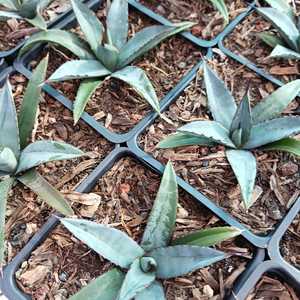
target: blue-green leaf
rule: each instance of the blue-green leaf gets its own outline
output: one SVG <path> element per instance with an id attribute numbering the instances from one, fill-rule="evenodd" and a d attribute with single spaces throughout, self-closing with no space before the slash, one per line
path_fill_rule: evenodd
<path id="1" fill-rule="evenodd" d="M 73 53 L 77 56 L 82 59 L 94 59 L 94 55 L 90 51 L 87 46 L 86 43 L 75 34 L 74 33 L 58 29 L 48 29 L 50 30 L 40 32 L 33 35 L 27 39 L 23 47 L 19 52 L 19 56 L 21 56 L 27 52 L 30 49 L 37 44 L 42 43 L 50 43 L 57 44 L 67 49 Z"/>
<path id="2" fill-rule="evenodd" d="M 141 269 L 140 262 L 140 258 L 137 258 L 131 265 L 129 270 L 125 277 L 119 295 L 117 299 L 120 300 L 129 300 L 133 299 L 136 295 L 150 285 L 155 279 L 155 271 L 145 272 Z M 146 258 L 141 258 L 144 259 Z"/>
<path id="3" fill-rule="evenodd" d="M 22 150 L 27 145 L 30 140 L 32 131 L 34 127 L 36 121 L 39 102 L 41 98 L 41 85 L 45 79 L 48 62 L 48 56 L 42 60 L 37 67 L 33 73 L 31 78 L 28 84 L 23 98 L 18 119 L 19 124 L 20 144 Z"/>
<path id="4" fill-rule="evenodd" d="M 209 66 L 207 63 L 204 63 L 204 77 L 207 95 L 209 109 L 212 113 L 213 119 L 221 124 L 229 130 L 234 116 L 236 112 L 237 107 L 233 97 L 229 91 L 226 87 L 224 83 L 215 73 Z"/>
<path id="5" fill-rule="evenodd" d="M 27 18 L 26 21 L 33 25 L 33 26 L 42 30 L 47 30 L 47 23 L 44 19 L 42 15 L 39 13 L 37 13 L 34 18 Z"/>
<path id="6" fill-rule="evenodd" d="M 43 178 L 36 170 L 31 170 L 16 178 L 19 180 L 19 181 L 29 188 L 35 193 L 44 201 L 49 205 L 64 215 L 73 215 L 74 213 L 72 209 L 61 193 L 58 191 Z"/>
<path id="7" fill-rule="evenodd" d="M 12 150 L 11 149 L 6 147 L 2 148 L 0 146 L 0 172 L 2 172 L 6 174 L 13 174 L 16 169 L 18 163 L 16 158 Z"/>
<path id="8" fill-rule="evenodd" d="M 192 245 L 206 247 L 213 246 L 224 241 L 237 236 L 241 234 L 241 230 L 238 230 L 240 229 L 233 227 L 225 226 L 223 227 L 219 227 L 204 229 L 185 235 L 176 239 L 172 242 L 172 245 Z"/>
<path id="9" fill-rule="evenodd" d="M 259 147 L 282 139 L 291 136 L 298 134 L 300 131 L 300 117 L 282 117 L 284 118 L 279 118 L 267 121 L 254 125 L 252 128 L 249 140 L 244 146 L 244 149 L 251 149 Z"/>
<path id="10" fill-rule="evenodd" d="M 79 24 L 81 29 L 85 36 L 91 48 L 94 52 L 94 54 L 97 50 L 99 44 L 100 45 L 102 41 L 104 29 L 102 24 L 101 23 L 98 19 L 94 12 L 89 9 L 86 4 L 85 4 L 78 0 L 71 0 L 72 6 L 77 20 Z"/>
<path id="11" fill-rule="evenodd" d="M 111 262 L 124 268 L 129 268 L 135 259 L 142 256 L 144 254 L 144 250 L 133 240 L 124 233 L 116 229 L 108 227 L 108 226 L 81 219 L 75 219 L 65 218 L 60 220 L 64 226 L 79 239 L 99 254 Z"/>
<path id="12" fill-rule="evenodd" d="M 27 170 L 47 162 L 72 159 L 77 158 L 84 155 L 82 151 L 77 148 L 70 145 L 62 142 L 50 141 L 38 141 L 29 145 L 22 151 L 20 156 L 18 168 L 16 174 Z"/>
<path id="13" fill-rule="evenodd" d="M 108 44 L 103 45 L 105 46 L 99 45 L 96 52 L 97 53 L 95 53 L 97 57 L 104 65 L 104 66 L 112 72 L 116 70 L 116 66 L 118 62 L 119 56 L 119 51 L 115 46 Z"/>
<path id="14" fill-rule="evenodd" d="M 214 263 L 224 259 L 227 255 L 220 251 L 211 248 L 188 245 L 178 245 L 164 248 L 160 248 L 152 250 L 149 254 L 157 263 L 157 269 L 156 274 L 157 278 L 165 279 L 172 278 L 184 275 L 195 270 L 209 266 Z"/>
<path id="15" fill-rule="evenodd" d="M 195 121 L 183 126 L 178 129 L 179 132 L 184 133 L 192 134 L 196 136 L 203 137 L 207 138 L 217 143 L 225 145 L 229 147 L 235 148 L 235 146 L 229 137 L 229 130 L 228 130 L 219 123 L 215 121 Z"/>
<path id="16" fill-rule="evenodd" d="M 220 13 L 224 19 L 226 24 L 230 23 L 229 22 L 229 14 L 226 4 L 224 0 L 210 0 L 212 3 Z"/>
<path id="17" fill-rule="evenodd" d="M 114 0 L 111 4 L 107 17 L 107 34 L 110 45 L 111 44 L 120 50 L 126 43 L 128 34 L 128 0 Z"/>
<path id="18" fill-rule="evenodd" d="M 0 5 L 2 5 L 7 8 L 10 9 L 14 10 L 18 10 L 20 6 L 19 1 L 17 0 L 0 0 Z"/>
<path id="19" fill-rule="evenodd" d="M 158 143 L 157 148 L 165 149 L 185 146 L 196 145 L 211 146 L 215 145 L 215 142 L 210 139 L 203 137 L 199 137 L 194 135 L 183 133 L 177 132 L 179 133 L 172 134 L 167 137 Z"/>
<path id="20" fill-rule="evenodd" d="M 272 7 L 289 16 L 290 16 L 291 19 L 294 19 L 294 14 L 292 6 L 289 5 L 287 0 L 264 0 Z"/>
<path id="21" fill-rule="evenodd" d="M 85 108 L 90 98 L 96 90 L 102 83 L 104 81 L 97 79 L 92 79 L 87 79 L 82 81 L 77 92 L 76 98 L 73 105 L 74 105 L 73 110 L 74 120 L 74 124 L 76 124 L 79 120 L 84 111 Z"/>
<path id="22" fill-rule="evenodd" d="M 238 182 L 240 186 L 242 197 L 247 210 L 252 204 L 252 195 L 254 187 L 257 169 L 256 159 L 254 155 L 250 151 L 240 150 L 226 150 L 226 156 L 233 170 Z"/>
<path id="23" fill-rule="evenodd" d="M 78 79 L 84 79 L 89 78 L 102 77 L 110 74 L 111 72 L 104 67 L 98 60 L 72 60 L 74 61 L 69 61 L 65 63 L 56 70 L 50 77 L 47 81 L 60 81 Z"/>
<path id="24" fill-rule="evenodd" d="M 120 80 L 125 82 L 131 86 L 132 86 L 135 91 L 148 102 L 155 111 L 160 114 L 160 107 L 158 99 L 155 91 L 152 85 L 145 72 L 141 69 L 137 67 L 132 66 L 128 66 L 128 67 L 122 69 L 112 74 L 111 77 L 116 78 Z"/>
<path id="25" fill-rule="evenodd" d="M 270 95 L 265 98 L 253 108 L 252 113 L 252 119 L 254 124 L 256 124 L 276 117 L 280 115 L 287 107 L 300 92 L 300 79 L 288 83 L 283 86 L 279 88 Z"/>
<path id="26" fill-rule="evenodd" d="M 178 190 L 175 171 L 172 166 L 171 162 L 168 162 L 165 169 L 160 186 L 159 190 L 156 197 L 151 213 L 148 219 L 147 224 L 142 240 L 142 246 L 145 251 L 149 251 L 155 248 L 167 246 L 172 236 L 175 225 L 176 219 L 177 208 L 178 198 Z"/>
<path id="27" fill-rule="evenodd" d="M 0 146 L 10 148 L 14 153 L 15 156 L 18 160 L 20 149 L 20 145 L 18 124 L 16 111 L 14 102 L 12 92 L 11 86 L 8 80 L 7 80 L 3 87 L 0 91 L 0 133 L 1 131 L 0 138 Z"/>
<path id="28" fill-rule="evenodd" d="M 278 36 L 274 34 L 267 32 L 262 32 L 258 34 L 258 37 L 265 43 L 271 47 L 274 48 L 278 45 L 284 45 L 284 41 Z"/>
<path id="29" fill-rule="evenodd" d="M 5 11 L 0 11 L 0 20 L 5 20 L 13 18 L 17 19 L 21 19 L 22 18 L 17 12 Z"/>
<path id="30" fill-rule="evenodd" d="M 270 55 L 271 58 L 276 58 L 291 59 L 300 60 L 300 53 L 292 50 L 281 45 L 277 45 L 273 50 Z"/>
<path id="31" fill-rule="evenodd" d="M 262 150 L 278 151 L 282 151 L 290 153 L 295 155 L 300 156 L 300 141 L 292 138 L 285 138 L 276 142 L 268 144 L 262 148 L 264 149 Z"/>
<path id="32" fill-rule="evenodd" d="M 5 238 L 5 225 L 6 207 L 8 195 L 12 187 L 15 179 L 10 177 L 0 181 L 0 269 L 2 268 L 1 267 L 4 262 L 4 256 L 5 244 L 4 246 Z"/>
<path id="33" fill-rule="evenodd" d="M 135 59 L 141 56 L 146 53 L 167 38 L 175 34 L 185 30 L 192 26 L 195 23 L 187 22 L 183 22 L 174 26 L 170 26 L 156 25 L 145 28 L 140 31 L 134 35 L 134 37 L 129 40 L 122 48 L 120 52 L 119 62 L 117 66 L 119 68 L 125 67 Z"/>
<path id="34" fill-rule="evenodd" d="M 154 281 L 150 286 L 146 288 L 135 296 L 135 300 L 154 300 L 152 299 L 159 300 L 166 300 L 163 288 L 160 282 L 156 281 Z"/>
<path id="35" fill-rule="evenodd" d="M 105 300 L 115 300 L 117 297 L 123 281 L 125 277 L 123 273 L 116 269 L 112 269 L 112 270 L 105 273 L 99 277 L 94 280 L 86 286 L 82 288 L 79 292 L 69 298 L 69 300 L 100 300 L 98 299 Z"/>

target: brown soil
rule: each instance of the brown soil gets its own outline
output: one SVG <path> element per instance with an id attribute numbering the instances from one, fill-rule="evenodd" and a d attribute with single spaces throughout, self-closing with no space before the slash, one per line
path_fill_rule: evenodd
<path id="1" fill-rule="evenodd" d="M 74 127 L 70 111 L 44 93 L 44 98 L 40 105 L 40 112 L 38 120 L 38 126 L 33 135 L 33 140 L 48 140 L 63 141 L 79 148 L 88 154 L 87 156 L 77 159 L 47 163 L 37 169 L 50 183 L 63 192 L 68 192 L 74 190 L 89 174 L 97 165 L 112 149 L 112 145 L 110 144 L 92 129 L 82 122 Z M 7 247 L 8 251 L 6 260 L 10 261 L 53 212 L 47 205 L 41 202 L 33 192 L 18 183 L 11 193 L 8 203 L 8 207 L 6 229 Z M 15 99 L 17 106 L 21 103 L 24 90 L 25 78 L 18 73 L 10 78 L 13 87 Z"/>
<path id="2" fill-rule="evenodd" d="M 136 94 L 131 87 L 121 81 L 115 80 L 109 80 L 96 90 L 85 110 L 96 119 L 103 123 L 106 127 L 115 132 L 122 133 L 129 131 L 136 124 L 148 113 L 151 111 L 151 107 L 146 103 L 144 99 Z M 133 65 L 143 68 L 153 85 L 159 98 L 162 99 L 180 80 L 200 59 L 201 55 L 200 51 L 189 42 L 180 37 L 176 36 L 167 40 L 156 47 L 141 58 L 133 62 Z M 67 60 L 75 58 L 64 50 L 59 50 L 51 47 L 50 52 L 49 75 Z M 151 21 L 134 11 L 130 11 L 130 35 L 147 26 L 152 25 Z M 69 82 L 60 83 L 53 85 L 71 100 L 75 99 L 76 93 L 79 85 L 79 81 L 67 81 Z M 105 20 L 104 16 L 105 12 L 104 7 L 96 13 L 101 21 Z M 75 31 L 80 34 L 80 29 L 76 27 Z"/>
<path id="3" fill-rule="evenodd" d="M 300 216 L 298 215 L 297 217 L 290 226 L 288 230 L 285 235 L 284 235 L 280 246 L 281 252 L 283 256 L 286 260 L 297 268 L 300 269 Z"/>
<path id="4" fill-rule="evenodd" d="M 248 296 L 246 300 L 262 300 L 260 299 L 269 300 L 282 300 L 280 299 L 289 300 L 299 300 L 299 295 L 297 295 L 293 288 L 288 285 L 287 283 L 283 282 L 277 278 L 272 276 L 272 277 L 268 275 L 264 275 L 257 285 L 254 292 Z"/>
<path id="5" fill-rule="evenodd" d="M 28 23 L 24 20 L 11 19 L 7 21 L 0 21 L 0 51 L 7 51 L 17 46 L 23 39 L 28 37 L 37 31 L 37 29 L 33 27 L 30 23 Z M 44 12 L 44 19 L 51 21 L 58 17 L 62 13 L 67 10 L 71 6 L 67 3 L 60 3 L 63 1 L 57 0 L 52 2 Z"/>
<path id="6" fill-rule="evenodd" d="M 261 17 L 257 13 L 253 12 L 241 22 L 229 36 L 225 39 L 224 44 L 226 47 L 235 53 L 243 56 L 264 70 L 268 73 L 285 82 L 289 82 L 296 79 L 299 77 L 300 71 L 300 63 L 294 60 L 274 59 L 268 58 L 273 49 L 263 42 L 258 38 L 258 33 L 273 30 L 272 25 Z"/>
<path id="7" fill-rule="evenodd" d="M 166 116 L 173 121 L 173 125 L 168 124 L 159 118 L 139 139 L 139 143 L 142 148 L 164 164 L 170 159 L 174 162 L 177 174 L 248 227 L 257 233 L 268 232 L 284 215 L 287 210 L 299 194 L 300 180 L 299 174 L 300 160 L 287 154 L 282 153 L 254 151 L 258 164 L 258 172 L 256 181 L 257 191 L 261 194 L 247 213 L 241 202 L 240 191 L 235 177 L 225 157 L 224 147 L 220 146 L 214 147 L 207 147 L 193 146 L 167 150 L 157 149 L 156 146 L 163 138 L 172 133 L 178 128 L 189 122 L 201 119 L 210 119 L 206 104 L 205 89 L 203 89 L 202 74 L 199 74 L 198 78 L 186 89 L 174 104 L 166 112 Z M 251 91 L 251 104 L 256 103 L 269 93 L 273 92 L 275 88 L 271 83 L 260 78 L 243 66 L 225 57 L 217 56 L 210 64 L 218 71 L 219 76 L 223 79 L 238 101 L 242 98 L 250 81 Z M 294 110 L 299 106 L 295 100 L 284 113 L 293 114 Z"/>
<path id="8" fill-rule="evenodd" d="M 57 299 L 62 299 L 76 292 L 94 278 L 110 269 L 112 265 L 89 249 L 59 226 L 22 266 L 17 273 L 17 279 L 20 287 L 26 292 L 30 294 L 33 300 L 51 299 L 58 295 L 62 295 Z M 122 158 L 100 179 L 92 192 L 100 196 L 102 201 L 93 218 L 97 222 L 111 225 L 125 232 L 139 243 L 160 182 L 160 176 L 147 169 L 131 158 Z M 245 263 L 251 258 L 251 250 L 242 238 L 238 238 L 233 241 L 224 242 L 218 248 L 228 252 L 233 252 L 239 255 L 175 280 L 164 281 L 165 290 L 168 300 L 197 298 L 206 299 L 222 299 L 225 292 L 229 290 L 237 277 L 245 268 Z M 178 209 L 175 236 L 198 229 L 223 225 L 219 220 L 185 193 L 180 190 L 180 205 Z"/>
<path id="9" fill-rule="evenodd" d="M 191 21 L 196 23 L 196 25 L 192 27 L 191 31 L 194 35 L 206 40 L 211 40 L 217 36 L 224 28 L 224 20 L 220 14 L 208 0 L 204 1 L 194 0 L 187 1 L 157 0 L 141 0 L 140 2 L 144 5 L 173 22 Z M 242 13 L 247 6 L 244 0 L 225 0 L 230 14 L 230 21 L 234 19 L 238 15 Z"/>

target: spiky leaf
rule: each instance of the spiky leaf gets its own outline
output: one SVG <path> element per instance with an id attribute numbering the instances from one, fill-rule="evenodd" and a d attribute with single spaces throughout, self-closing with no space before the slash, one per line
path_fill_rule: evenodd
<path id="1" fill-rule="evenodd" d="M 293 8 L 289 5 L 287 0 L 265 0 L 270 6 L 274 8 L 287 15 L 292 19 L 294 19 L 294 15 Z"/>
<path id="2" fill-rule="evenodd" d="M 262 122 L 266 120 L 274 118 L 280 115 L 287 107 L 300 92 L 300 80 L 295 80 L 290 82 L 279 88 L 270 95 L 265 98 L 253 108 L 252 113 L 252 119 L 254 124 Z"/>
<path id="3" fill-rule="evenodd" d="M 245 95 L 238 108 L 234 117 L 232 121 L 231 128 L 230 127 L 231 140 L 233 140 L 236 146 L 239 147 L 245 144 L 248 140 L 250 135 L 252 123 L 250 104 L 249 99 L 247 95 Z"/>
<path id="4" fill-rule="evenodd" d="M 13 18 L 17 19 L 21 19 L 22 18 L 17 12 L 5 11 L 0 11 L 0 20 L 5 20 Z"/>
<path id="5" fill-rule="evenodd" d="M 102 77 L 110 74 L 111 72 L 104 67 L 98 60 L 72 60 L 74 61 L 69 61 L 60 66 L 50 77 L 47 81 L 60 81 L 78 79 L 84 79 L 89 78 Z"/>
<path id="6" fill-rule="evenodd" d="M 14 153 L 15 156 L 18 160 L 20 150 L 19 133 L 17 117 L 16 111 L 13 98 L 11 86 L 8 80 L 7 80 L 3 87 L 0 91 L 0 133 L 1 131 L 0 138 L 0 146 L 10 148 Z"/>
<path id="7" fill-rule="evenodd" d="M 69 298 L 69 300 L 80 300 L 84 299 L 89 300 L 115 300 L 117 297 L 123 281 L 125 276 L 124 277 L 123 273 L 116 269 L 112 269 L 112 270 L 105 273 L 91 282 L 77 293 Z"/>
<path id="8" fill-rule="evenodd" d="M 42 177 L 36 170 L 31 170 L 16 178 L 19 180 L 19 181 L 29 188 L 35 193 L 44 201 L 49 205 L 64 215 L 73 215 L 73 210 L 60 192 L 59 192 Z"/>
<path id="9" fill-rule="evenodd" d="M 220 13 L 224 19 L 226 24 L 230 23 L 229 22 L 229 13 L 226 5 L 224 0 L 210 0 L 212 3 Z"/>
<path id="10" fill-rule="evenodd" d="M 76 98 L 74 102 L 73 112 L 74 118 L 74 123 L 76 124 L 79 120 L 90 98 L 96 90 L 102 83 L 104 81 L 97 79 L 87 79 L 83 81 L 82 81 L 77 92 Z"/>
<path id="11" fill-rule="evenodd" d="M 135 300 L 154 300 L 152 299 L 159 300 L 166 300 L 163 288 L 160 282 L 156 281 L 155 281 L 148 287 L 147 287 L 142 291 L 135 296 Z"/>
<path id="12" fill-rule="evenodd" d="M 148 219 L 147 224 L 142 240 L 142 246 L 145 251 L 149 251 L 155 248 L 167 246 L 172 236 L 175 225 L 176 219 L 178 196 L 178 190 L 175 171 L 172 166 L 171 162 L 168 162 L 165 169 L 160 186 L 159 190 L 156 197 L 151 213 Z"/>
<path id="13" fill-rule="evenodd" d="M 113 263 L 120 266 L 124 268 L 128 268 L 133 262 L 136 258 L 140 257 L 144 254 L 144 250 L 133 240 L 124 233 L 120 231 L 110 227 L 81 219 L 73 219 L 65 218 L 60 220 L 65 227 L 79 239 L 86 244 L 92 249 Z"/>
<path id="14" fill-rule="evenodd" d="M 273 50 L 270 55 L 271 58 L 275 58 L 292 59 L 299 60 L 300 58 L 300 53 L 292 50 L 283 46 L 279 45 L 277 45 Z"/>
<path id="15" fill-rule="evenodd" d="M 120 49 L 126 44 L 128 32 L 128 0 L 114 0 L 111 4 L 107 17 L 107 32 L 109 43 L 113 45 L 117 48 Z"/>
<path id="16" fill-rule="evenodd" d="M 258 37 L 265 43 L 271 47 L 274 48 L 278 45 L 284 45 L 284 41 L 278 36 L 274 34 L 266 32 L 262 32 L 258 34 Z"/>
<path id="17" fill-rule="evenodd" d="M 250 151 L 240 150 L 226 150 L 226 156 L 233 170 L 238 182 L 240 186 L 242 197 L 246 208 L 248 209 L 252 204 L 252 195 L 254 187 L 256 175 L 257 169 L 256 171 L 257 166 L 255 157 Z"/>
<path id="18" fill-rule="evenodd" d="M 127 83 L 128 84 L 132 87 L 133 87 L 136 92 L 147 101 L 156 112 L 160 113 L 160 107 L 158 99 L 155 91 L 152 85 L 145 72 L 141 69 L 137 67 L 132 66 L 128 66 L 128 67 L 122 69 L 112 74 L 111 77 L 116 78 Z"/>
<path id="19" fill-rule="evenodd" d="M 257 8 L 257 11 L 275 27 L 279 32 L 282 37 L 285 41 L 293 50 L 297 50 L 298 46 L 297 41 L 299 37 L 299 32 L 296 26 L 291 18 L 287 15 L 274 8 Z"/>
<path id="20" fill-rule="evenodd" d="M 263 122 L 253 126 L 251 132 L 249 140 L 244 146 L 245 149 L 252 149 L 280 140 L 284 138 L 298 134 L 300 131 L 300 117 L 282 117 L 284 118 L 279 118 Z"/>
<path id="21" fill-rule="evenodd" d="M 79 24 L 81 29 L 85 36 L 93 51 L 96 52 L 98 45 L 100 45 L 102 41 L 104 28 L 100 21 L 98 19 L 94 12 L 89 9 L 86 4 L 85 4 L 78 0 L 71 0 L 72 6 L 77 20 Z"/>
<path id="22" fill-rule="evenodd" d="M 170 26 L 156 25 L 145 28 L 140 31 L 123 46 L 120 52 L 119 62 L 117 66 L 119 68 L 125 67 L 135 59 L 139 57 L 153 48 L 161 42 L 167 38 L 175 34 L 185 30 L 192 26 L 194 24 L 190 22 L 184 22 L 174 26 Z"/>
<path id="23" fill-rule="evenodd" d="M 234 227 L 228 227 L 224 226 L 226 227 L 218 227 L 200 230 L 183 236 L 176 239 L 172 242 L 172 245 L 192 245 L 206 247 L 213 246 L 217 244 L 239 235 L 242 231 Z"/>
<path id="24" fill-rule="evenodd" d="M 99 45 L 96 52 L 96 54 L 97 58 L 104 64 L 106 68 L 110 70 L 112 72 L 116 70 L 116 66 L 118 62 L 119 56 L 119 51 L 115 46 L 108 44 L 103 45 L 105 46 Z"/>
<path id="25" fill-rule="evenodd" d="M 4 262 L 4 256 L 5 244 L 4 246 L 5 238 L 5 222 L 6 208 L 7 200 L 9 192 L 11 189 L 15 179 L 10 177 L 0 181 L 0 269 L 2 268 L 1 267 Z"/>
<path id="26" fill-rule="evenodd" d="M 70 145 L 62 142 L 50 141 L 38 141 L 31 144 L 26 147 L 21 153 L 18 166 L 17 173 L 19 173 L 27 170 L 47 162 L 72 159 L 77 158 L 85 154 L 77 148 Z"/>
<path id="27" fill-rule="evenodd" d="M 186 146 L 195 145 L 212 146 L 216 144 L 211 140 L 207 138 L 203 137 L 199 137 L 194 135 L 182 133 L 176 133 L 168 136 L 164 139 L 160 141 L 157 147 L 163 149 L 179 147 Z"/>
<path id="28" fill-rule="evenodd" d="M 33 35 L 27 39 L 23 47 L 20 51 L 19 56 L 23 55 L 30 49 L 37 44 L 42 43 L 50 43 L 57 44 L 67 49 L 73 53 L 77 56 L 82 59 L 94 59 L 94 55 L 90 51 L 87 46 L 85 42 L 78 37 L 74 33 L 58 29 L 48 29 L 50 30 L 40 32 Z"/>
<path id="29" fill-rule="evenodd" d="M 18 119 L 19 124 L 20 144 L 22 150 L 28 143 L 30 139 L 33 128 L 36 121 L 39 102 L 41 98 L 41 85 L 45 79 L 48 62 L 48 56 L 42 60 L 37 67 L 34 72 L 27 86 L 22 102 Z"/>
<path id="30" fill-rule="evenodd" d="M 295 155 L 300 156 L 300 141 L 292 138 L 285 138 L 273 143 L 271 143 L 269 144 L 264 147 L 263 150 L 278 151 L 282 151 L 290 153 Z"/>
<path id="31" fill-rule="evenodd" d="M 209 66 L 207 63 L 204 63 L 204 77 L 207 95 L 208 101 L 208 105 L 214 119 L 216 121 L 223 125 L 225 128 L 230 129 L 231 124 L 237 108 L 236 104 L 233 97 L 229 91 L 226 87 L 224 83 L 215 73 Z"/>
<path id="32" fill-rule="evenodd" d="M 42 30 L 46 30 L 47 28 L 47 23 L 44 19 L 42 15 L 39 13 L 37 13 L 34 18 L 28 18 L 25 20 L 35 27 L 40 29 Z"/>
<path id="33" fill-rule="evenodd" d="M 149 272 L 145 272 L 141 269 L 140 262 L 140 258 L 137 258 L 131 265 L 129 270 L 124 279 L 119 295 L 117 299 L 120 300 L 130 300 L 134 298 L 137 294 L 143 290 L 152 283 L 155 279 L 155 271 Z"/>
<path id="34" fill-rule="evenodd" d="M 235 146 L 229 137 L 229 130 L 228 130 L 219 123 L 215 121 L 195 121 L 181 127 L 177 130 L 180 132 L 188 134 L 192 134 L 196 136 L 203 137 L 207 138 L 217 143 L 219 143 L 225 145 L 229 147 L 235 148 Z"/>
<path id="35" fill-rule="evenodd" d="M 18 163 L 15 156 L 13 152 L 10 148 L 4 147 L 5 148 L 0 148 L 0 172 L 3 172 L 7 174 L 13 174 L 16 169 Z"/>
<path id="36" fill-rule="evenodd" d="M 0 5 L 2 5 L 7 8 L 10 9 L 14 10 L 18 10 L 20 6 L 19 1 L 17 0 L 0 0 Z"/>
<path id="37" fill-rule="evenodd" d="M 172 278 L 184 275 L 188 273 L 196 270 L 210 265 L 225 258 L 226 258 L 226 254 L 220 251 L 211 248 L 188 245 L 178 245 L 164 248 L 160 248 L 152 250 L 149 254 L 157 263 L 157 269 L 156 274 L 157 278 L 165 279 Z"/>

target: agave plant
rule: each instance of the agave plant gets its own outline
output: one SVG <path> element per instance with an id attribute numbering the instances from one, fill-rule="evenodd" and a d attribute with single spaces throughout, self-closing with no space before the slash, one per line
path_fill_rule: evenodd
<path id="1" fill-rule="evenodd" d="M 48 58 L 45 58 L 38 66 L 28 84 L 21 106 L 19 116 L 17 116 L 10 84 L 8 79 L 0 91 L 0 198 L 0 268 L 4 258 L 5 215 L 7 199 L 10 191 L 16 182 L 22 183 L 36 193 L 41 199 L 60 212 L 65 215 L 72 215 L 73 211 L 62 195 L 41 176 L 34 168 L 46 162 L 76 158 L 83 155 L 82 151 L 70 145 L 63 143 L 43 140 L 28 144 L 36 120 L 41 89 L 40 86 L 44 80 L 46 72 Z"/>
<path id="2" fill-rule="evenodd" d="M 228 24 L 229 22 L 229 13 L 226 5 L 224 0 L 209 0 L 220 13 L 224 19 L 225 23 Z M 199 0 L 201 1 L 203 0 Z"/>
<path id="3" fill-rule="evenodd" d="M 292 7 L 289 5 L 287 0 L 264 0 L 272 7 L 267 7 L 257 8 L 257 11 L 273 25 L 277 30 L 279 34 L 275 34 L 268 32 L 259 33 L 259 37 L 267 44 L 271 47 L 274 48 L 269 57 L 275 58 L 294 59 L 300 59 L 300 22 L 299 16 L 296 16 Z"/>
<path id="4" fill-rule="evenodd" d="M 35 27 L 43 30 L 47 30 L 47 24 L 41 15 L 42 11 L 54 0 L 0 0 L 0 4 L 5 8 L 5 10 L 1 9 L 0 12 L 0 19 L 8 19 L 12 18 L 19 19 L 24 19 Z"/>
<path id="5" fill-rule="evenodd" d="M 187 124 L 177 129 L 177 133 L 169 136 L 158 144 L 158 148 L 170 148 L 191 145 L 195 145 L 214 146 L 218 144 L 225 146 L 227 159 L 233 170 L 240 186 L 244 204 L 247 209 L 252 205 L 252 196 L 257 170 L 256 159 L 250 150 L 264 146 L 264 149 L 286 151 L 294 154 L 299 155 L 300 151 L 300 141 L 288 137 L 294 135 L 300 132 L 300 117 L 294 117 L 292 116 L 277 118 L 297 95 L 300 91 L 300 80 L 293 81 L 281 87 L 265 98 L 253 108 L 251 113 L 248 96 L 245 95 L 238 108 L 233 97 L 226 87 L 224 83 L 212 70 L 207 63 L 204 63 L 204 78 L 208 100 L 208 105 L 214 121 L 209 120 L 197 121 Z"/>
<path id="6" fill-rule="evenodd" d="M 75 79 L 84 79 L 79 87 L 74 104 L 74 121 L 77 122 L 82 114 L 89 99 L 93 93 L 104 81 L 104 79 L 115 78 L 125 82 L 131 86 L 159 113 L 160 109 L 158 98 L 150 81 L 144 71 L 140 68 L 133 66 L 128 66 L 131 62 L 151 49 L 168 37 L 186 29 L 190 27 L 193 23 L 187 21 L 176 26 L 168 26 L 158 25 L 147 27 L 136 34 L 127 42 L 128 28 L 128 4 L 127 0 L 114 0 L 111 5 L 107 15 L 106 30 L 94 13 L 84 4 L 77 0 L 71 0 L 73 9 L 81 29 L 85 36 L 87 43 L 73 33 L 56 29 L 52 29 L 45 32 L 38 33 L 29 38 L 23 48 L 21 54 L 25 52 L 35 44 L 39 42 L 50 42 L 58 44 L 74 53 L 81 59 L 68 61 L 55 71 L 48 80 L 52 82 Z"/>
<path id="7" fill-rule="evenodd" d="M 170 243 L 175 225 L 178 197 L 176 177 L 172 164 L 168 163 L 165 169 L 163 177 L 140 245 L 123 232 L 111 227 L 80 219 L 66 218 L 60 219 L 64 226 L 78 238 L 99 254 L 121 268 L 128 269 L 126 276 L 115 269 L 98 278 L 69 299 L 75 300 L 88 299 L 115 300 L 127 300 L 134 299 L 138 300 L 153 299 L 161 300 L 165 299 L 163 287 L 158 280 L 172 278 L 186 274 L 200 268 L 210 265 L 227 257 L 228 255 L 215 249 L 207 247 L 236 236 L 240 234 L 240 230 L 232 227 L 218 227 L 195 232 L 191 234 L 174 240 Z"/>

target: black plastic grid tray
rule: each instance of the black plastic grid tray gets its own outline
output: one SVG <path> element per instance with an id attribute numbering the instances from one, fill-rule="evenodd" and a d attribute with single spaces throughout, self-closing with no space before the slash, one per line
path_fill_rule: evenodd
<path id="1" fill-rule="evenodd" d="M 264 273 L 275 273 L 295 288 L 300 294 L 300 271 L 285 261 L 281 255 L 279 248 L 279 244 L 282 237 L 294 219 L 300 211 L 300 197 L 295 203 L 284 218 L 277 227 L 275 231 L 266 236 L 257 236 L 247 229 L 234 218 L 220 208 L 211 201 L 180 178 L 178 178 L 179 185 L 199 202 L 205 206 L 228 225 L 235 226 L 243 230 L 242 236 L 256 248 L 256 256 L 248 265 L 246 269 L 236 282 L 231 294 L 227 299 L 245 299 Z M 127 134 L 120 137 L 116 134 L 112 134 L 104 127 L 90 116 L 85 113 L 82 118 L 86 123 L 95 129 L 98 133 L 106 138 L 111 142 L 115 143 L 115 148 L 99 165 L 82 184 L 78 187 L 77 191 L 82 192 L 88 192 L 99 178 L 120 158 L 126 156 L 131 156 L 152 169 L 157 172 L 162 173 L 164 168 L 162 164 L 140 149 L 137 142 L 138 136 L 149 126 L 155 121 L 158 116 L 155 112 L 150 113 Z M 53 215 L 45 224 L 35 236 L 30 241 L 4 270 L 4 276 L 0 281 L 0 290 L 10 299 L 30 299 L 25 295 L 17 287 L 14 276 L 15 272 L 22 263 L 40 243 L 47 238 L 58 222 L 57 218 Z M 166 96 L 160 103 L 162 111 L 166 110 L 197 75 L 198 68 L 202 65 L 200 61 Z M 15 62 L 15 68 L 29 78 L 31 73 L 26 67 L 29 61 L 37 55 L 39 48 L 29 53 L 23 58 Z M 43 89 L 55 99 L 60 102 L 69 109 L 72 109 L 72 102 L 63 96 L 50 86 L 46 85 Z M 146 9 L 140 4 L 133 0 L 128 1 L 136 9 L 159 22 L 167 24 L 165 19 Z M 237 20 L 242 20 L 252 9 L 251 5 L 246 12 L 236 18 L 222 34 L 220 38 L 230 29 L 234 27 L 238 24 Z M 61 27 L 71 27 L 74 23 L 74 17 L 70 15 L 57 25 Z M 200 46 L 190 34 L 183 33 L 183 36 L 198 46 Z M 93 8 L 99 4 L 99 0 L 88 1 L 88 5 Z M 2 74 L 2 78 L 13 70 L 8 69 Z M 211 56 L 211 50 L 208 50 L 208 57 Z"/>

